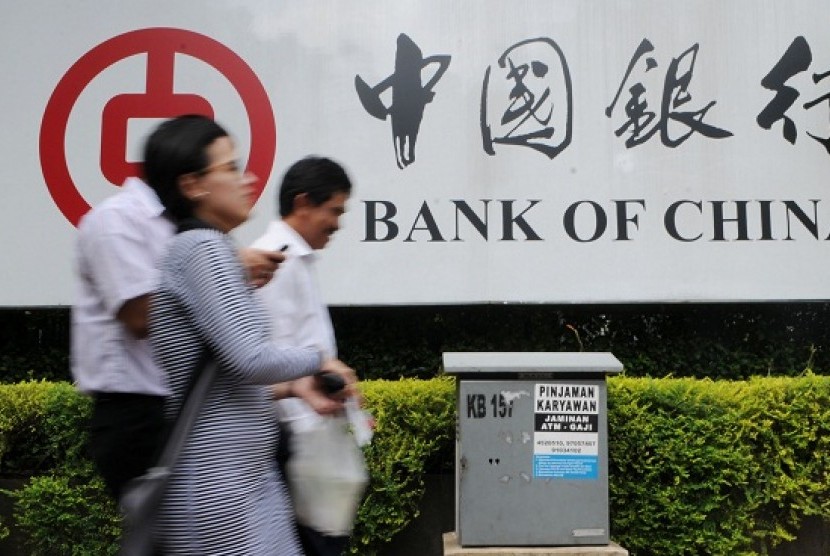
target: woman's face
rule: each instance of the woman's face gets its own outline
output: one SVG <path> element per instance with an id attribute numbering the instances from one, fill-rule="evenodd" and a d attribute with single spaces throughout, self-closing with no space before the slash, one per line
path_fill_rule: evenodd
<path id="1" fill-rule="evenodd" d="M 244 172 L 239 164 L 233 142 L 229 137 L 219 137 L 207 149 L 209 164 L 203 171 L 198 173 L 189 197 L 195 202 L 195 215 L 224 232 L 228 232 L 246 221 L 256 198 L 255 185 L 257 181 L 256 176 L 249 172 Z"/>

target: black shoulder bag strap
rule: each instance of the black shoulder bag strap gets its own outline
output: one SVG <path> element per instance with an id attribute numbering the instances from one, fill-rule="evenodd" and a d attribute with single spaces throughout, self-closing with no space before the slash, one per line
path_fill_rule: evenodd
<path id="1" fill-rule="evenodd" d="M 176 420 L 168 436 L 155 466 L 150 468 L 142 475 L 132 480 L 124 487 L 120 502 L 120 508 L 124 517 L 124 529 L 120 543 L 119 556 L 150 556 L 154 554 L 154 536 L 155 518 L 174 466 L 180 455 L 185 442 L 190 433 L 210 389 L 217 375 L 218 364 L 208 350 L 194 370 L 188 392 L 183 401 Z"/>

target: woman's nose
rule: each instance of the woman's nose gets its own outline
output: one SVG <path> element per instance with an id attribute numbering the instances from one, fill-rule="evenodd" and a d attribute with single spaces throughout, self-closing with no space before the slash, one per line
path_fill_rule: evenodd
<path id="1" fill-rule="evenodd" d="M 259 178 L 253 172 L 249 171 L 245 171 L 243 174 L 243 184 L 248 185 L 253 184 L 259 181 Z"/>

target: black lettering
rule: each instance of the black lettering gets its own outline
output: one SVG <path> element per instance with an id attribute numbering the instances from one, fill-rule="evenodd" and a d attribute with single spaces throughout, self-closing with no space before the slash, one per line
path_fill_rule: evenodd
<path id="1" fill-rule="evenodd" d="M 629 203 L 641 205 L 644 210 L 645 208 L 645 201 L 641 199 L 634 200 L 618 200 L 614 201 L 616 206 L 617 226 L 617 235 L 616 240 L 630 240 L 627 223 L 629 222 L 633 223 L 636 229 L 639 229 L 639 215 L 628 216 L 627 207 Z"/>
<path id="2" fill-rule="evenodd" d="M 817 239 L 819 238 L 818 227 L 818 214 L 817 212 L 818 200 L 810 200 L 813 204 L 813 220 L 810 220 L 804 211 L 793 201 L 784 201 L 786 209 L 787 233 L 786 240 L 792 240 L 790 222 L 791 222 L 790 215 L 793 214 L 812 235 Z"/>
<path id="3" fill-rule="evenodd" d="M 408 242 L 413 242 L 412 235 L 417 230 L 430 232 L 430 242 L 441 242 L 445 241 L 440 232 L 433 216 L 425 200 L 418 213 L 407 238 L 403 241 Z M 418 227 L 419 220 L 423 219 L 424 227 Z"/>
<path id="4" fill-rule="evenodd" d="M 761 235 L 760 240 L 773 240 L 772 233 L 771 208 L 772 201 L 766 200 L 757 201 L 759 202 L 761 214 Z"/>
<path id="5" fill-rule="evenodd" d="M 479 233 L 485 240 L 488 238 L 488 207 L 490 200 L 480 200 L 484 205 L 484 219 L 480 218 L 464 200 L 453 200 L 452 203 L 456 206 L 455 221 L 455 236 L 452 241 L 462 241 L 459 234 L 459 213 L 463 214 L 467 220 Z"/>
<path id="6" fill-rule="evenodd" d="M 467 418 L 474 418 L 478 419 L 486 417 L 486 399 L 484 394 L 467 394 Z"/>
<path id="7" fill-rule="evenodd" d="M 486 402 L 484 394 L 478 394 L 476 397 L 476 414 L 477 418 L 482 418 L 486 417 Z"/>
<path id="8" fill-rule="evenodd" d="M 396 223 L 391 219 L 396 215 L 397 211 L 396 206 L 392 203 L 388 201 L 363 201 L 366 207 L 366 234 L 363 241 L 371 242 L 384 241 L 389 241 L 397 237 L 399 229 Z M 377 223 L 383 223 L 386 227 L 386 235 L 382 238 L 378 237 Z M 378 205 L 382 205 L 386 209 L 384 215 L 379 217 L 376 210 Z"/>
<path id="9" fill-rule="evenodd" d="M 540 200 L 529 200 L 529 206 L 515 217 L 513 215 L 513 204 L 516 200 L 502 200 L 502 216 L 503 232 L 502 241 L 514 241 L 513 230 L 514 224 L 520 228 L 524 233 L 527 240 L 537 241 L 542 239 L 533 229 L 526 220 L 524 216 L 528 211 L 540 202 Z"/>
<path id="10" fill-rule="evenodd" d="M 677 228 L 676 219 L 678 210 L 681 205 L 688 204 L 696 206 L 702 215 L 702 203 L 689 200 L 682 200 L 671 204 L 664 215 L 664 222 L 665 228 L 671 237 L 679 241 L 690 242 L 698 240 L 702 237 L 702 233 L 692 238 L 688 238 L 681 235 Z"/>
<path id="11" fill-rule="evenodd" d="M 726 201 L 711 201 L 713 209 L 713 241 L 725 241 L 724 230 L 724 222 L 735 222 L 738 226 L 738 234 L 736 240 L 740 241 L 744 241 L 748 240 L 747 225 L 747 201 L 734 201 L 737 214 L 735 218 L 726 218 L 724 215 L 723 206 Z"/>
<path id="12" fill-rule="evenodd" d="M 566 210 L 564 217 L 564 224 L 566 233 L 575 241 L 584 242 L 589 242 L 594 241 L 603 235 L 607 227 L 607 217 L 603 209 L 598 203 L 587 200 L 579 201 L 569 206 Z M 579 237 L 576 231 L 575 214 L 581 204 L 587 204 L 593 207 L 595 215 L 594 233 L 589 239 L 583 239 Z"/>

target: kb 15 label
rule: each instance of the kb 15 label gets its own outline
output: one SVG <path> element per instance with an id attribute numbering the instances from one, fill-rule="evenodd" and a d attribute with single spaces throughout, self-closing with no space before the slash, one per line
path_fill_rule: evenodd
<path id="1" fill-rule="evenodd" d="M 481 419 L 489 416 L 493 418 L 508 418 L 512 417 L 513 409 L 513 400 L 507 401 L 502 394 L 493 394 L 489 398 L 484 394 L 469 394 L 466 396 L 467 418 Z"/>

